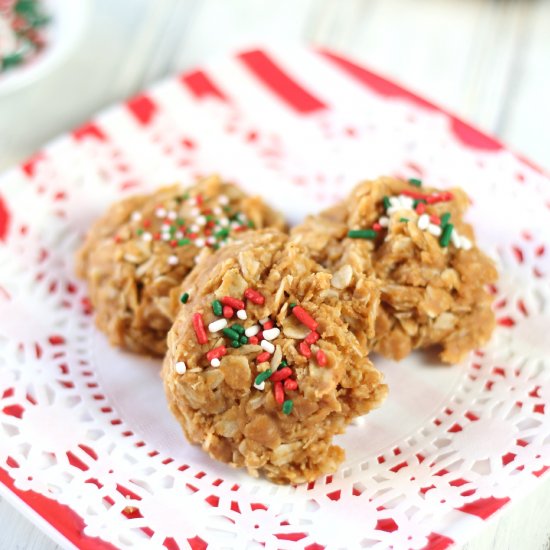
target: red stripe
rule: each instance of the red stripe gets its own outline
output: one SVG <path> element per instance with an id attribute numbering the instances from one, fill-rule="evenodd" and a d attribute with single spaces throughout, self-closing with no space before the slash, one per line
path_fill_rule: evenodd
<path id="1" fill-rule="evenodd" d="M 480 499 L 470 503 L 458 509 L 463 512 L 473 515 L 485 520 L 491 516 L 511 500 L 507 497 L 500 499 L 493 497 L 483 499 Z"/>
<path id="2" fill-rule="evenodd" d="M 0 481 L 12 492 L 49 523 L 63 536 L 78 548 L 84 550 L 117 550 L 114 546 L 98 538 L 87 537 L 84 533 L 85 524 L 81 517 L 68 507 L 33 491 L 23 491 L 15 487 L 14 482 L 4 468 L 0 468 Z"/>
<path id="3" fill-rule="evenodd" d="M 299 112 L 306 114 L 326 109 L 327 107 L 322 101 L 313 95 L 299 84 L 290 76 L 286 73 L 264 52 L 259 50 L 241 53 L 238 57 L 257 78 L 273 92 L 294 109 Z"/>
<path id="4" fill-rule="evenodd" d="M 72 131 L 73 137 L 77 140 L 81 140 L 85 138 L 90 137 L 102 141 L 106 141 L 106 136 L 102 129 L 96 124 L 92 122 L 88 122 Z"/>
<path id="5" fill-rule="evenodd" d="M 21 168 L 25 173 L 28 177 L 33 177 L 36 171 L 36 165 L 46 157 L 42 152 L 39 152 L 34 155 L 21 164 Z"/>
<path id="6" fill-rule="evenodd" d="M 142 94 L 134 97 L 127 101 L 126 105 L 139 123 L 145 126 L 151 122 L 157 111 L 157 106 L 153 100 L 149 96 Z"/>
<path id="7" fill-rule="evenodd" d="M 224 101 L 227 101 L 227 97 L 208 75 L 203 70 L 198 70 L 181 75 L 180 81 L 189 88 L 192 93 L 198 98 L 215 97 Z"/>
<path id="8" fill-rule="evenodd" d="M 10 214 L 6 203 L 0 194 L 0 241 L 5 241 L 8 233 L 9 224 L 10 218 Z"/>
<path id="9" fill-rule="evenodd" d="M 431 533 L 428 537 L 428 544 L 422 550 L 444 550 L 448 548 L 454 544 L 453 540 L 445 536 L 435 533 Z"/>
<path id="10" fill-rule="evenodd" d="M 473 148 L 477 149 L 497 151 L 503 149 L 503 145 L 497 140 L 483 133 L 462 121 L 453 115 L 430 102 L 392 82 L 332 52 L 321 50 L 322 55 L 346 73 L 370 89 L 385 97 L 399 97 L 410 101 L 425 108 L 442 112 L 450 118 L 452 131 L 461 142 Z"/>

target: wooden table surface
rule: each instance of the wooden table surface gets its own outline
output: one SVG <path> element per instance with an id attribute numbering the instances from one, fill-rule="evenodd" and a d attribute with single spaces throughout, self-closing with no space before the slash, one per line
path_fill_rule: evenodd
<path id="1" fill-rule="evenodd" d="M 136 92 L 162 76 L 193 66 L 209 56 L 232 48 L 274 41 L 291 41 L 325 46 L 353 56 L 367 65 L 441 105 L 497 137 L 545 168 L 550 170 L 550 0 L 156 0 L 93 0 L 81 39 L 64 63 L 37 83 L 10 96 L 0 96 L 0 170 L 24 158 L 57 134 L 87 120 L 99 109 Z M 469 550 L 512 549 L 535 550 L 550 549 L 550 480 L 545 481 L 533 495 L 505 510 L 465 547 Z M 0 549 L 49 549 L 60 548 L 4 501 L 0 500 Z"/>

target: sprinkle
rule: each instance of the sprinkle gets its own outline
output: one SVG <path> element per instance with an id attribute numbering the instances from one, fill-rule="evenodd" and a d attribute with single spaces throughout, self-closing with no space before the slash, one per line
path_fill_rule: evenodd
<path id="1" fill-rule="evenodd" d="M 265 317 L 267 318 L 260 319 L 259 322 L 262 326 L 263 325 L 271 320 L 270 319 L 269 317 Z"/>
<path id="2" fill-rule="evenodd" d="M 166 210 L 163 208 L 157 208 L 155 212 L 156 217 L 159 218 L 164 218 L 166 215 Z"/>
<path id="3" fill-rule="evenodd" d="M 388 227 L 389 225 L 389 218 L 385 216 L 382 216 L 378 221 L 379 225 L 382 227 Z"/>
<path id="4" fill-rule="evenodd" d="M 439 237 L 441 234 L 441 230 L 440 226 L 433 224 L 430 223 L 427 229 L 429 233 L 437 237 Z"/>
<path id="5" fill-rule="evenodd" d="M 248 343 L 248 339 L 245 335 L 241 335 L 239 339 L 239 342 L 244 345 Z"/>
<path id="6" fill-rule="evenodd" d="M 189 225 L 189 231 L 192 233 L 198 233 L 196 232 L 200 231 L 200 227 L 198 225 L 194 224 L 193 223 L 190 227 Z"/>
<path id="7" fill-rule="evenodd" d="M 367 239 L 371 240 L 376 238 L 377 236 L 377 232 L 371 229 L 365 229 L 363 230 L 350 230 L 347 235 L 349 238 L 360 239 Z"/>
<path id="8" fill-rule="evenodd" d="M 142 236 L 142 239 L 147 242 L 148 242 L 152 241 L 153 237 L 151 233 L 149 232 L 144 232 Z"/>
<path id="9" fill-rule="evenodd" d="M 170 220 L 176 220 L 177 216 L 177 213 L 174 211 L 169 211 L 167 214 L 167 218 Z"/>
<path id="10" fill-rule="evenodd" d="M 415 178 L 411 178 L 408 180 L 409 184 L 410 184 L 416 187 L 421 187 L 422 185 L 422 181 L 419 179 Z"/>
<path id="11" fill-rule="evenodd" d="M 391 204 L 390 200 L 388 196 L 384 196 L 383 199 L 383 203 L 384 207 L 387 211 L 388 208 L 390 208 Z"/>
<path id="12" fill-rule="evenodd" d="M 267 369 L 257 375 L 254 381 L 254 384 L 260 384 L 269 378 L 272 374 L 272 373 L 271 369 Z"/>
<path id="13" fill-rule="evenodd" d="M 296 307 L 297 304 L 295 302 L 291 302 L 289 305 L 289 307 L 291 310 Z"/>
<path id="14" fill-rule="evenodd" d="M 248 336 L 249 343 L 253 345 L 257 345 L 259 342 L 259 340 L 257 336 L 250 336 L 249 338 Z"/>
<path id="15" fill-rule="evenodd" d="M 441 224 L 441 220 L 438 215 L 433 214 L 431 215 L 430 216 L 430 222 L 436 225 L 443 225 Z"/>
<path id="16" fill-rule="evenodd" d="M 439 242 L 440 242 L 441 247 L 447 247 L 449 243 L 453 229 L 453 224 L 449 223 L 448 223 L 443 230 L 441 237 Z"/>
<path id="17" fill-rule="evenodd" d="M 265 302 L 265 298 L 262 294 L 255 290 L 251 288 L 249 288 L 245 290 L 244 295 L 245 298 L 251 301 L 255 304 L 259 305 L 263 305 Z"/>
<path id="18" fill-rule="evenodd" d="M 151 225 L 151 221 L 148 219 L 144 219 L 146 220 L 143 220 L 142 224 L 144 228 L 149 228 Z"/>
<path id="19" fill-rule="evenodd" d="M 408 218 L 402 217 L 401 217 L 399 221 L 405 223 L 406 223 L 410 220 Z"/>
<path id="20" fill-rule="evenodd" d="M 229 202 L 229 198 L 225 195 L 219 195 L 218 199 L 218 203 L 221 205 L 227 205 Z"/>
<path id="21" fill-rule="evenodd" d="M 317 331 L 312 331 L 305 337 L 304 341 L 309 345 L 311 345 L 315 343 L 320 337 L 319 333 L 315 332 Z"/>
<path id="22" fill-rule="evenodd" d="M 280 363 L 278 368 L 282 368 L 287 366 L 288 364 L 286 360 L 282 360 L 281 363 Z"/>
<path id="23" fill-rule="evenodd" d="M 265 382 L 262 382 L 258 384 L 254 383 L 253 386 L 255 388 L 261 391 L 263 391 L 265 388 Z"/>
<path id="24" fill-rule="evenodd" d="M 211 366 L 216 368 L 220 366 L 221 365 L 221 361 L 217 358 L 215 358 L 210 361 Z"/>
<path id="25" fill-rule="evenodd" d="M 467 251 L 471 249 L 472 247 L 472 242 L 467 237 L 463 236 L 461 236 L 460 239 L 462 248 Z"/>
<path id="26" fill-rule="evenodd" d="M 197 224 L 202 226 L 206 225 L 207 221 L 206 217 L 203 215 L 201 215 L 196 218 L 196 222 Z"/>
<path id="27" fill-rule="evenodd" d="M 136 212 L 133 212 L 131 217 L 132 221 L 140 221 L 142 218 L 142 214 L 138 211 L 134 211 Z"/>
<path id="28" fill-rule="evenodd" d="M 245 331 L 244 327 L 240 326 L 242 325 L 234 324 L 231 328 L 241 335 L 243 335 Z"/>
<path id="29" fill-rule="evenodd" d="M 228 236 L 229 234 L 229 230 L 225 228 L 218 231 L 214 234 L 216 238 L 222 239 Z"/>
<path id="30" fill-rule="evenodd" d="M 232 348 L 240 348 L 241 346 L 241 344 L 238 339 L 231 341 Z"/>
<path id="31" fill-rule="evenodd" d="M 420 230 L 425 230 L 429 228 L 430 222 L 429 216 L 427 214 L 423 214 L 418 218 L 417 225 Z"/>
<path id="32" fill-rule="evenodd" d="M 177 256 L 173 255 L 172 255 L 168 257 L 168 264 L 173 266 L 178 264 L 179 263 L 179 259 Z"/>
<path id="33" fill-rule="evenodd" d="M 204 321 L 201 313 L 198 312 L 193 315 L 192 321 L 197 340 L 199 344 L 206 344 L 208 340 L 204 325 Z"/>
<path id="34" fill-rule="evenodd" d="M 424 214 L 426 209 L 426 205 L 425 202 L 418 201 L 415 207 L 415 210 L 418 215 L 422 215 Z"/>
<path id="35" fill-rule="evenodd" d="M 214 300 L 211 305 L 214 315 L 219 316 L 221 316 L 223 312 L 223 307 L 220 301 L 218 300 Z"/>
<path id="36" fill-rule="evenodd" d="M 208 328 L 211 333 L 215 333 L 220 331 L 226 327 L 228 323 L 226 319 L 218 319 L 218 320 L 211 322 L 208 326 Z"/>
<path id="37" fill-rule="evenodd" d="M 175 367 L 176 373 L 181 375 L 185 373 L 187 368 L 186 365 L 187 364 L 183 361 L 178 361 L 177 363 L 176 361 Z"/>
<path id="38" fill-rule="evenodd" d="M 265 361 L 269 360 L 269 359 L 271 355 L 269 352 L 265 351 L 264 352 L 260 354 L 256 357 L 256 361 L 259 363 L 265 362 Z"/>
<path id="39" fill-rule="evenodd" d="M 275 346 L 270 342 L 264 339 L 260 342 L 260 346 L 267 352 L 271 354 L 273 354 L 275 350 Z"/>
<path id="40" fill-rule="evenodd" d="M 453 231 L 451 233 L 451 241 L 454 246 L 459 249 L 461 248 L 461 241 L 460 236 L 456 230 L 457 229 L 453 229 Z"/>
<path id="41" fill-rule="evenodd" d="M 318 365 L 323 367 L 327 365 L 327 358 L 323 350 L 318 350 L 316 354 L 316 358 Z"/>
<path id="42" fill-rule="evenodd" d="M 237 310 L 241 309 L 245 309 L 245 303 L 241 300 L 229 296 L 225 296 L 221 298 L 222 305 L 223 304 L 232 307 L 232 308 Z"/>
<path id="43" fill-rule="evenodd" d="M 292 312 L 297 319 L 311 330 L 314 331 L 318 328 L 318 323 L 305 309 L 300 306 L 295 306 L 292 311 Z"/>
<path id="44" fill-rule="evenodd" d="M 286 391 L 293 391 L 297 389 L 298 385 L 297 381 L 290 378 L 287 378 L 284 382 L 283 384 Z"/>
<path id="45" fill-rule="evenodd" d="M 276 328 L 276 327 L 265 330 L 265 326 L 264 325 L 263 337 L 264 339 L 269 341 L 273 340 L 279 336 L 280 334 L 280 329 Z"/>
<path id="46" fill-rule="evenodd" d="M 250 327 L 249 327 L 246 329 L 244 334 L 249 338 L 255 336 L 259 333 L 261 329 L 260 325 L 254 325 Z"/>
<path id="47" fill-rule="evenodd" d="M 290 367 L 285 367 L 283 368 L 278 370 L 274 373 L 273 373 L 271 377 L 271 381 L 274 382 L 282 381 L 288 378 L 292 375 L 292 371 Z"/>
<path id="48" fill-rule="evenodd" d="M 208 361 L 212 361 L 214 359 L 219 359 L 225 355 L 226 355 L 227 351 L 226 347 L 222 345 L 215 348 L 209 351 L 206 355 L 206 357 Z"/>
<path id="49" fill-rule="evenodd" d="M 292 414 L 291 413 L 293 409 L 293 401 L 291 400 L 285 400 L 283 403 L 282 412 L 286 415 Z"/>
<path id="50" fill-rule="evenodd" d="M 237 317 L 241 320 L 246 320 L 247 318 L 247 314 L 245 310 L 243 309 L 241 309 L 237 311 Z"/>
<path id="51" fill-rule="evenodd" d="M 226 305 L 224 306 L 223 307 L 223 314 L 224 318 L 229 319 L 233 317 L 234 312 L 233 308 L 227 305 Z"/>
<path id="52" fill-rule="evenodd" d="M 273 328 L 274 326 L 274 324 L 272 320 L 271 319 L 264 323 L 263 328 L 264 330 L 268 330 Z"/>
<path id="53" fill-rule="evenodd" d="M 381 227 L 380 223 L 377 222 L 373 224 L 372 228 L 376 231 L 380 231 L 382 229 L 382 225 Z"/>
<path id="54" fill-rule="evenodd" d="M 204 247 L 205 243 L 205 240 L 202 238 L 197 238 L 194 243 L 197 247 L 201 248 Z"/>
<path id="55" fill-rule="evenodd" d="M 187 303 L 187 302 L 189 298 L 189 293 L 185 292 L 180 297 L 180 302 L 184 304 Z"/>
<path id="56" fill-rule="evenodd" d="M 239 340 L 240 337 L 239 333 L 232 328 L 227 328 L 227 327 L 222 329 L 223 334 L 232 340 Z"/>
<path id="57" fill-rule="evenodd" d="M 192 241 L 189 240 L 191 239 L 185 238 L 178 240 L 178 244 L 179 246 L 183 246 L 188 244 Z"/>
<path id="58" fill-rule="evenodd" d="M 284 392 L 282 382 L 278 382 L 274 383 L 274 391 L 275 401 L 279 404 L 283 404 L 284 400 Z"/>
<path id="59" fill-rule="evenodd" d="M 442 215 L 440 220 L 441 226 L 444 226 L 448 224 L 451 217 L 451 213 L 447 212 Z"/>
<path id="60" fill-rule="evenodd" d="M 301 354 L 307 358 L 311 358 L 311 350 L 307 343 L 305 341 L 301 341 L 299 345 L 299 350 Z"/>

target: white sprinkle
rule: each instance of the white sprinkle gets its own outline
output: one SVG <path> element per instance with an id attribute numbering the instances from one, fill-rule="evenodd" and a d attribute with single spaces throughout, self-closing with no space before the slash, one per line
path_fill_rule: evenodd
<path id="1" fill-rule="evenodd" d="M 169 211 L 167 215 L 168 219 L 172 220 L 176 220 L 177 216 L 177 215 L 176 211 Z"/>
<path id="2" fill-rule="evenodd" d="M 412 209 L 413 207 L 414 201 L 411 197 L 405 196 L 400 196 L 400 199 L 402 207 L 408 209 Z"/>
<path id="3" fill-rule="evenodd" d="M 155 215 L 159 218 L 164 218 L 166 215 L 166 210 L 163 208 L 157 208 L 155 212 Z"/>
<path id="4" fill-rule="evenodd" d="M 220 195 L 218 198 L 218 203 L 222 205 L 226 205 L 230 202 L 229 201 L 228 197 L 224 195 Z"/>
<path id="5" fill-rule="evenodd" d="M 142 219 L 142 215 L 140 212 L 136 211 L 132 213 L 131 219 L 134 221 L 139 221 Z"/>
<path id="6" fill-rule="evenodd" d="M 212 367 L 214 367 L 216 368 L 220 366 L 221 364 L 221 363 L 220 359 L 216 358 L 213 358 L 210 363 Z"/>
<path id="7" fill-rule="evenodd" d="M 184 236 L 183 232 L 179 231 L 176 231 L 175 235 L 174 235 L 176 239 L 182 239 Z"/>
<path id="8" fill-rule="evenodd" d="M 216 215 L 220 215 L 224 212 L 223 211 L 219 206 L 217 206 L 213 208 L 213 213 Z"/>
<path id="9" fill-rule="evenodd" d="M 202 238 L 198 238 L 194 240 L 195 247 L 196 246 L 200 248 L 205 246 L 205 240 Z"/>
<path id="10" fill-rule="evenodd" d="M 400 204 L 400 202 L 399 197 L 393 196 L 391 197 L 389 197 L 389 202 L 391 206 L 399 206 Z"/>
<path id="11" fill-rule="evenodd" d="M 465 236 L 461 236 L 460 239 L 461 243 L 461 247 L 466 251 L 471 249 L 472 247 L 472 242 L 466 237 Z"/>
<path id="12" fill-rule="evenodd" d="M 201 215 L 196 218 L 196 220 L 197 224 L 202 226 L 206 225 L 207 221 L 206 217 L 203 215 Z"/>
<path id="13" fill-rule="evenodd" d="M 207 236 L 206 242 L 209 244 L 215 244 L 216 240 L 217 239 L 213 236 L 209 236 L 208 238 Z"/>
<path id="14" fill-rule="evenodd" d="M 187 369 L 186 364 L 184 361 L 177 361 L 175 365 L 175 369 L 178 375 L 179 373 L 180 375 L 185 373 Z"/>
<path id="15" fill-rule="evenodd" d="M 419 229 L 421 230 L 425 230 L 429 227 L 430 223 L 430 219 L 428 215 L 426 214 L 422 214 L 418 219 L 417 224 Z"/>
<path id="16" fill-rule="evenodd" d="M 258 390 L 263 391 L 265 388 L 265 382 L 263 381 L 259 384 L 254 384 L 254 388 Z"/>
<path id="17" fill-rule="evenodd" d="M 241 226 L 242 225 L 241 223 L 237 221 L 234 221 L 230 223 L 230 227 L 232 228 L 236 228 Z"/>
<path id="18" fill-rule="evenodd" d="M 161 236 L 161 238 L 163 241 L 167 241 L 171 240 L 171 236 L 170 233 L 164 232 L 163 232 Z"/>
<path id="19" fill-rule="evenodd" d="M 197 217 L 200 213 L 200 209 L 196 207 L 193 207 L 190 211 L 191 216 Z"/>
<path id="20" fill-rule="evenodd" d="M 270 342 L 264 339 L 263 339 L 260 344 L 262 348 L 263 349 L 268 352 L 268 353 L 273 354 L 275 350 L 275 346 Z"/>
<path id="21" fill-rule="evenodd" d="M 219 219 L 219 225 L 222 227 L 227 227 L 229 225 L 229 221 L 228 218 L 224 217 Z"/>
<path id="22" fill-rule="evenodd" d="M 196 224 L 192 224 L 189 228 L 192 233 L 195 233 L 199 231 L 200 229 L 200 227 Z"/>
<path id="23" fill-rule="evenodd" d="M 223 318 L 212 322 L 208 325 L 208 328 L 211 333 L 215 333 L 218 332 L 227 327 L 228 324 L 227 319 Z"/>
<path id="24" fill-rule="evenodd" d="M 149 232 L 145 232 L 144 234 L 143 232 L 142 239 L 147 242 L 153 241 L 152 240 L 152 234 Z"/>
<path id="25" fill-rule="evenodd" d="M 441 230 L 440 226 L 433 224 L 430 223 L 427 229 L 429 233 L 437 237 L 441 235 Z"/>
<path id="26" fill-rule="evenodd" d="M 237 317 L 241 320 L 246 320 L 247 318 L 247 314 L 245 310 L 243 309 L 241 309 L 237 311 Z"/>
<path id="27" fill-rule="evenodd" d="M 246 330 L 245 328 L 245 336 L 250 337 L 254 336 L 259 333 L 261 329 L 260 325 L 254 325 L 250 327 L 249 326 Z"/>
<path id="28" fill-rule="evenodd" d="M 451 233 L 451 241 L 454 246 L 459 249 L 461 248 L 461 240 L 460 236 L 457 231 L 453 228 L 452 232 Z"/>
<path id="29" fill-rule="evenodd" d="M 171 226 L 170 225 L 170 224 L 163 223 L 161 226 L 161 231 L 169 231 Z"/>
<path id="30" fill-rule="evenodd" d="M 179 258 L 177 257 L 178 256 L 172 255 L 168 257 L 168 263 L 171 265 L 177 265 L 179 262 Z"/>
<path id="31" fill-rule="evenodd" d="M 281 330 L 276 327 L 266 330 L 264 330 L 263 335 L 264 339 L 269 341 L 273 340 L 276 338 L 280 335 L 280 331 Z"/>
<path id="32" fill-rule="evenodd" d="M 378 221 L 379 225 L 383 227 L 388 227 L 389 225 L 389 218 L 385 216 L 382 216 Z"/>
<path id="33" fill-rule="evenodd" d="M 271 319 L 269 317 L 265 317 L 267 318 L 264 318 L 260 320 L 259 321 L 260 324 L 263 325 Z"/>

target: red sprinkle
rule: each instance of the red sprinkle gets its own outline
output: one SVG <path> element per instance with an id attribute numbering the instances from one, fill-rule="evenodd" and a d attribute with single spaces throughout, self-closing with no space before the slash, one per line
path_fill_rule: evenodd
<path id="1" fill-rule="evenodd" d="M 247 229 L 247 227 L 246 225 L 242 225 L 234 228 L 234 232 L 239 232 L 243 231 Z"/>
<path id="2" fill-rule="evenodd" d="M 227 319 L 229 319 L 233 317 L 234 312 L 233 308 L 227 305 L 226 305 L 224 306 L 223 307 L 223 317 Z"/>
<path id="3" fill-rule="evenodd" d="M 431 216 L 430 214 L 430 222 L 436 225 L 440 225 L 441 223 L 441 222 L 440 218 L 436 215 L 432 214 Z"/>
<path id="4" fill-rule="evenodd" d="M 223 304 L 229 306 L 236 310 L 238 310 L 245 309 L 245 305 L 244 301 L 229 296 L 225 296 L 221 298 L 222 305 Z"/>
<path id="5" fill-rule="evenodd" d="M 416 207 L 416 212 L 418 215 L 422 215 L 425 212 L 426 208 L 426 204 L 423 202 L 419 202 Z"/>
<path id="6" fill-rule="evenodd" d="M 271 356 L 271 354 L 269 352 L 265 351 L 264 352 L 260 354 L 256 357 L 256 361 L 259 363 L 261 363 L 267 361 Z"/>
<path id="7" fill-rule="evenodd" d="M 176 247 L 178 242 L 176 239 L 172 239 L 169 244 L 171 245 L 169 246 Z"/>
<path id="8" fill-rule="evenodd" d="M 199 344 L 207 344 L 208 338 L 205 329 L 203 318 L 201 313 L 198 312 L 193 315 L 192 320 L 193 326 L 196 336 L 197 340 Z"/>
<path id="9" fill-rule="evenodd" d="M 320 337 L 319 333 L 315 332 L 317 331 L 312 331 L 305 337 L 304 341 L 309 345 L 314 344 Z"/>
<path id="10" fill-rule="evenodd" d="M 291 368 L 289 367 L 283 367 L 282 369 L 278 370 L 271 375 L 270 379 L 272 382 L 276 382 L 284 380 L 291 376 L 292 372 Z"/>
<path id="11" fill-rule="evenodd" d="M 318 365 L 323 367 L 327 365 L 327 358 L 325 354 L 322 350 L 318 350 L 316 356 L 317 361 Z"/>
<path id="12" fill-rule="evenodd" d="M 249 288 L 245 290 L 244 295 L 245 298 L 251 301 L 255 304 L 262 305 L 265 303 L 265 298 L 262 294 L 255 290 L 251 288 Z"/>
<path id="13" fill-rule="evenodd" d="M 212 361 L 214 359 L 218 359 L 225 355 L 227 351 L 226 347 L 222 345 L 209 351 L 206 355 L 208 361 Z"/>
<path id="14" fill-rule="evenodd" d="M 318 328 L 318 323 L 305 309 L 300 306 L 295 306 L 292 310 L 292 312 L 300 322 L 301 322 L 311 330 L 314 331 Z"/>
<path id="15" fill-rule="evenodd" d="M 268 330 L 274 327 L 274 323 L 271 319 L 263 324 L 263 330 Z"/>
<path id="16" fill-rule="evenodd" d="M 400 192 L 400 194 L 411 197 L 411 198 L 416 199 L 423 199 L 428 200 L 429 196 L 423 193 L 417 191 L 409 190 L 404 190 Z"/>
<path id="17" fill-rule="evenodd" d="M 376 230 L 374 231 L 378 231 L 382 230 L 382 225 L 381 227 L 380 223 L 377 222 L 373 224 L 372 229 Z"/>
<path id="18" fill-rule="evenodd" d="M 142 221 L 142 224 L 144 228 L 147 228 L 151 226 L 151 221 L 148 219 L 146 219 Z"/>
<path id="19" fill-rule="evenodd" d="M 198 194 L 196 197 L 196 204 L 200 206 L 203 202 L 203 198 L 202 194 Z"/>
<path id="20" fill-rule="evenodd" d="M 275 399 L 278 404 L 282 404 L 284 401 L 284 392 L 282 382 L 279 381 L 274 383 L 274 393 Z"/>
<path id="21" fill-rule="evenodd" d="M 284 389 L 287 391 L 293 391 L 297 389 L 298 388 L 298 384 L 296 380 L 289 378 L 287 378 L 284 382 Z"/>
<path id="22" fill-rule="evenodd" d="M 153 236 L 154 240 L 160 240 L 161 238 L 161 237 L 160 233 L 155 233 Z"/>
<path id="23" fill-rule="evenodd" d="M 299 350 L 301 354 L 307 358 L 311 358 L 311 350 L 307 343 L 303 340 L 299 345 Z"/>
<path id="24" fill-rule="evenodd" d="M 248 343 L 251 344 L 256 345 L 260 342 L 259 341 L 257 336 L 250 336 L 252 337 L 248 337 Z"/>
<path id="25" fill-rule="evenodd" d="M 122 240 L 122 238 L 118 235 L 117 234 L 114 238 L 115 243 L 120 243 Z"/>

